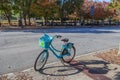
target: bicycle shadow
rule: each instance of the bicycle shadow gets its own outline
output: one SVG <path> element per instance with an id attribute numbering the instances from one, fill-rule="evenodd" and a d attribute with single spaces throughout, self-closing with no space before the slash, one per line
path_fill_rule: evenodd
<path id="1" fill-rule="evenodd" d="M 79 73 L 83 70 L 81 69 L 77 69 L 71 66 L 50 66 L 52 67 L 48 67 L 41 69 L 43 70 L 38 71 L 42 74 L 52 76 L 65 76 L 74 75 Z"/>
<path id="2" fill-rule="evenodd" d="M 44 68 L 41 70 L 39 72 L 44 75 L 55 76 L 66 76 L 78 74 L 78 73 L 83 72 L 86 70 L 89 72 L 87 73 L 94 74 L 106 74 L 112 69 L 107 68 L 109 67 L 106 65 L 110 63 L 104 61 L 98 60 L 88 60 L 90 61 L 87 60 L 85 61 L 78 61 L 80 62 L 76 61 L 72 61 L 69 65 L 70 66 L 53 66 Z M 103 65 L 101 66 L 94 67 L 97 65 Z M 90 66 L 91 65 L 93 66 Z"/>

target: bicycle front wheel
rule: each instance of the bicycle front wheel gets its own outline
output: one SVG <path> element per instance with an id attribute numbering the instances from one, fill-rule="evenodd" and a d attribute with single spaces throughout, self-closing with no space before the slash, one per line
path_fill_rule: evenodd
<path id="1" fill-rule="evenodd" d="M 68 63 L 69 63 L 74 59 L 76 52 L 76 50 L 74 46 L 72 46 L 72 48 L 66 50 L 66 49 L 63 50 L 62 55 L 66 54 L 64 53 L 69 53 L 69 55 L 66 55 L 62 57 L 62 61 Z"/>
<path id="2" fill-rule="evenodd" d="M 39 71 L 43 68 L 47 61 L 48 57 L 48 52 L 45 50 L 43 50 L 38 56 L 36 60 L 35 61 L 34 67 L 35 71 Z"/>

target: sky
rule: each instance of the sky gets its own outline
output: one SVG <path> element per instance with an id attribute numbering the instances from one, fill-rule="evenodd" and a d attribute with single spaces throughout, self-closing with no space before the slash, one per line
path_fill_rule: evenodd
<path id="1" fill-rule="evenodd" d="M 110 2 L 112 0 L 106 0 L 104 1 Z"/>
<path id="2" fill-rule="evenodd" d="M 96 1 L 103 1 L 110 2 L 112 0 L 93 0 Z"/>

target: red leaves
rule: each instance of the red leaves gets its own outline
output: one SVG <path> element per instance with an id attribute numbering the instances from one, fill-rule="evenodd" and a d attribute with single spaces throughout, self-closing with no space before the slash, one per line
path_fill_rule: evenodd
<path id="1" fill-rule="evenodd" d="M 110 16 L 114 14 L 114 11 L 109 9 L 108 10 L 109 2 L 103 2 L 105 1 L 101 2 L 95 2 L 88 0 L 84 0 L 84 4 L 83 5 L 82 10 L 85 16 L 84 17 L 88 16 L 86 17 L 88 18 L 92 18 L 92 16 L 90 14 L 90 8 L 93 4 L 94 6 L 94 13 L 95 11 L 94 15 L 94 19 L 98 20 L 99 19 L 105 19 L 105 18 Z"/>

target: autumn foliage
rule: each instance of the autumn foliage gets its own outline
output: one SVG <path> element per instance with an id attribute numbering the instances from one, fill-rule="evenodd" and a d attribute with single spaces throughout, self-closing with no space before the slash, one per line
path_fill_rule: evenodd
<path id="1" fill-rule="evenodd" d="M 84 3 L 82 7 L 83 15 L 82 14 L 83 17 L 89 19 L 87 18 L 91 19 L 92 17 L 92 15 L 90 15 L 90 9 L 93 4 L 94 6 L 94 19 L 98 20 L 107 18 L 114 15 L 115 12 L 114 9 L 109 9 L 108 7 L 110 3 L 104 1 L 102 2 L 95 2 L 87 0 L 84 0 Z"/>
<path id="2" fill-rule="evenodd" d="M 76 7 L 76 12 L 73 12 L 73 15 L 79 18 L 82 17 L 85 19 L 90 19 L 94 16 L 94 19 L 97 20 L 102 20 L 107 18 L 112 17 L 114 16 L 116 12 L 114 8 L 109 8 L 109 6 L 111 3 L 103 1 L 104 2 L 96 2 L 92 0 L 84 0 L 83 4 L 80 5 L 82 5 L 81 8 L 78 8 L 78 11 Z M 35 11 L 35 14 L 39 15 L 37 16 L 42 16 L 40 15 L 44 16 L 48 15 L 48 17 L 51 16 L 51 15 L 55 17 L 53 13 L 52 11 L 51 13 L 51 7 L 53 11 L 57 14 L 59 13 L 59 10 L 57 10 L 59 6 L 58 7 L 56 3 L 55 5 L 56 0 L 37 0 L 36 3 L 33 3 L 31 9 L 34 14 Z M 92 16 L 90 13 L 91 6 L 94 6 L 94 15 Z M 73 9 L 72 8 L 69 10 L 67 9 L 69 8 L 63 8 L 67 10 L 64 11 L 69 11 Z M 70 5 L 66 6 L 66 7 L 70 7 L 68 6 Z M 66 15 L 68 16 L 71 14 Z"/>

